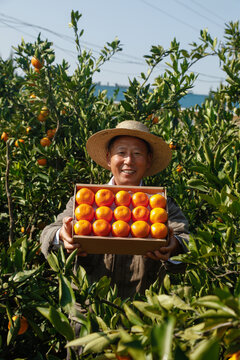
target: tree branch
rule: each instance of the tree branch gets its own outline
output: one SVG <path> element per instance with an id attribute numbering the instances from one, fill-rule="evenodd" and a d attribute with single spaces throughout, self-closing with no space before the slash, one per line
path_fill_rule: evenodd
<path id="1" fill-rule="evenodd" d="M 5 181 L 6 193 L 8 202 L 9 220 L 10 224 L 9 229 L 9 245 L 12 246 L 13 242 L 13 230 L 14 226 L 13 213 L 12 199 L 10 190 L 9 181 L 10 162 L 10 150 L 9 143 L 7 140 L 6 145 L 6 170 Z"/>

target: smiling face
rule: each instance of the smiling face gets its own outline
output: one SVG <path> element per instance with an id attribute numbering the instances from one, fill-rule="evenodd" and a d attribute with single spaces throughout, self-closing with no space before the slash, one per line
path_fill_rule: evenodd
<path id="1" fill-rule="evenodd" d="M 147 169 L 149 168 L 151 164 L 152 154 L 150 153 L 146 143 L 142 140 L 138 138 L 130 136 L 119 136 L 113 141 L 107 154 L 107 158 L 108 164 L 114 177 L 116 185 L 121 185 L 138 186 Z"/>

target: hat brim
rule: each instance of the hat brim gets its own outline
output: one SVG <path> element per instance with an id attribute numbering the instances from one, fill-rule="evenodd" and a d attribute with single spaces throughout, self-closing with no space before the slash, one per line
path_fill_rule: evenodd
<path id="1" fill-rule="evenodd" d="M 130 136 L 139 138 L 145 140 L 149 144 L 152 151 L 153 158 L 152 156 L 151 166 L 145 172 L 144 176 L 150 176 L 155 174 L 165 169 L 168 165 L 170 161 L 172 156 L 172 152 L 167 143 L 159 137 L 147 132 L 137 130 L 122 128 L 117 128 L 111 129 L 102 130 L 92 135 L 88 140 L 86 145 L 87 151 L 90 156 L 95 162 L 101 166 L 106 169 L 111 170 L 108 164 L 107 159 L 108 145 L 111 140 L 112 139 L 117 136 Z"/>

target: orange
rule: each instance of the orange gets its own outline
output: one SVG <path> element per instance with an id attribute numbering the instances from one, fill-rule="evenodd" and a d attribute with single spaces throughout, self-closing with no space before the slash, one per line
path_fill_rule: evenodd
<path id="1" fill-rule="evenodd" d="M 183 171 L 183 167 L 180 165 L 178 165 L 176 169 L 176 171 L 180 173 L 181 172 Z"/>
<path id="2" fill-rule="evenodd" d="M 42 68 L 43 65 L 42 64 L 39 59 L 37 59 L 34 55 L 31 60 L 31 64 L 33 65 L 35 69 L 39 69 L 38 70 Z"/>
<path id="3" fill-rule="evenodd" d="M 45 106 L 41 109 L 40 114 L 42 115 L 46 118 L 49 114 L 49 111 L 47 107 Z"/>
<path id="4" fill-rule="evenodd" d="M 90 222 L 87 220 L 80 220 L 74 224 L 74 231 L 76 235 L 88 235 L 90 234 L 92 230 L 92 226 Z"/>
<path id="5" fill-rule="evenodd" d="M 49 129 L 47 132 L 47 136 L 49 139 L 53 138 L 56 132 L 56 129 Z"/>
<path id="6" fill-rule="evenodd" d="M 3 132 L 1 136 L 1 140 L 5 141 L 5 143 L 8 139 L 8 136 L 6 132 Z"/>
<path id="7" fill-rule="evenodd" d="M 150 227 L 148 223 L 145 221 L 138 220 L 140 221 L 135 221 L 131 226 L 131 233 L 133 237 L 137 237 L 144 238 L 148 236 L 150 231 Z"/>
<path id="8" fill-rule="evenodd" d="M 131 196 L 129 192 L 124 190 L 122 190 L 118 191 L 115 195 L 115 204 L 118 206 L 122 205 L 127 206 L 129 206 L 131 202 Z"/>
<path id="9" fill-rule="evenodd" d="M 166 199 L 163 195 L 159 194 L 155 194 L 151 196 L 149 200 L 149 204 L 151 208 L 152 209 L 157 207 L 164 208 L 166 207 Z"/>
<path id="10" fill-rule="evenodd" d="M 37 118 L 40 122 L 45 122 L 46 121 L 46 117 L 40 113 Z"/>
<path id="11" fill-rule="evenodd" d="M 135 192 L 132 196 L 132 203 L 134 207 L 140 206 L 144 206 L 147 207 L 148 205 L 148 200 L 149 202 L 147 194 L 143 192 Z"/>
<path id="12" fill-rule="evenodd" d="M 35 99 L 36 97 L 36 95 L 35 94 L 31 94 L 30 97 L 30 99 Z M 34 100 L 29 101 L 32 103 L 34 103 Z"/>
<path id="13" fill-rule="evenodd" d="M 126 237 L 128 236 L 130 231 L 130 227 L 128 223 L 124 221 L 120 220 L 116 220 L 112 225 L 112 232 L 113 236 L 118 237 Z"/>
<path id="14" fill-rule="evenodd" d="M 113 192 L 109 189 L 101 189 L 97 191 L 95 195 L 95 201 L 98 207 L 99 206 L 111 206 L 114 200 L 114 196 Z"/>
<path id="15" fill-rule="evenodd" d="M 24 334 L 27 330 L 28 328 L 28 324 L 27 319 L 23 316 L 21 316 L 20 319 L 20 327 L 18 333 L 18 335 Z M 16 316 L 16 315 L 12 317 L 13 322 L 17 320 L 16 319 L 20 316 Z M 8 329 L 10 329 L 11 325 L 10 320 L 8 324 Z"/>
<path id="16" fill-rule="evenodd" d="M 19 146 L 19 142 L 20 143 L 24 144 L 25 141 L 23 139 L 19 139 L 15 141 L 15 146 L 18 147 Z"/>
<path id="17" fill-rule="evenodd" d="M 39 158 L 37 161 L 40 166 L 44 166 L 48 163 L 47 162 L 46 158 Z"/>
<path id="18" fill-rule="evenodd" d="M 78 205 L 83 204 L 87 204 L 92 205 L 94 201 L 94 196 L 95 196 L 93 191 L 87 188 L 81 188 L 81 189 L 77 191 L 76 196 L 76 203 L 77 201 Z"/>
<path id="19" fill-rule="evenodd" d="M 61 115 L 66 115 L 66 107 L 64 107 L 60 112 Z"/>
<path id="20" fill-rule="evenodd" d="M 152 120 L 153 125 L 154 124 L 158 123 L 159 120 L 158 117 L 154 117 Z"/>
<path id="21" fill-rule="evenodd" d="M 150 222 L 153 223 L 159 222 L 161 223 L 165 223 L 167 221 L 168 217 L 168 215 L 165 209 L 161 208 L 155 208 L 150 211 Z"/>
<path id="22" fill-rule="evenodd" d="M 114 216 L 115 220 L 122 220 L 128 222 L 130 221 L 131 217 L 131 210 L 126 206 L 122 206 L 124 205 L 120 206 L 119 206 L 114 209 Z"/>
<path id="23" fill-rule="evenodd" d="M 102 207 L 98 207 L 95 212 L 95 218 L 98 219 L 104 219 L 109 222 L 111 222 L 113 216 L 113 212 L 111 208 L 106 206 L 100 206 Z"/>
<path id="24" fill-rule="evenodd" d="M 93 231 L 96 236 L 108 236 L 110 232 L 111 228 L 111 226 L 109 222 L 103 219 L 96 219 L 98 220 L 94 221 L 93 226 L 92 224 Z"/>
<path id="25" fill-rule="evenodd" d="M 41 146 L 46 147 L 44 146 L 49 146 L 51 143 L 50 139 L 49 139 L 46 137 L 45 137 L 41 139 L 40 142 Z"/>
<path id="26" fill-rule="evenodd" d="M 38 73 L 40 73 L 40 69 L 36 68 L 34 68 L 34 71 Z"/>
<path id="27" fill-rule="evenodd" d="M 168 229 L 166 225 L 162 223 L 155 223 L 151 225 L 151 235 L 153 238 L 164 239 L 166 238 L 168 233 Z"/>
<path id="28" fill-rule="evenodd" d="M 176 144 L 175 146 L 173 142 L 172 141 L 169 145 L 170 149 L 175 150 L 176 148 Z"/>
<path id="29" fill-rule="evenodd" d="M 27 135 L 31 130 L 31 127 L 30 126 L 26 128 Z"/>
<path id="30" fill-rule="evenodd" d="M 25 232 L 25 228 L 23 227 L 21 227 L 21 232 L 24 233 Z"/>
<path id="31" fill-rule="evenodd" d="M 136 206 L 132 211 L 132 217 L 133 221 L 141 220 L 144 221 L 148 221 L 150 212 L 147 207 L 143 206 Z"/>
<path id="32" fill-rule="evenodd" d="M 93 220 L 94 216 L 94 210 L 92 206 L 88 204 L 80 204 L 80 205 L 76 207 L 75 211 L 75 215 L 77 220 L 87 220 L 91 222 Z"/>

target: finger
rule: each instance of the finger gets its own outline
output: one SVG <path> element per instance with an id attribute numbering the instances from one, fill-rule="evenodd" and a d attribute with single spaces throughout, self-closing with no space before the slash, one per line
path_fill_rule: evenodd
<path id="1" fill-rule="evenodd" d="M 76 243 L 72 244 L 67 241 L 64 241 L 64 246 L 66 250 L 70 250 L 72 251 L 76 249 L 80 249 L 81 247 L 81 245 Z"/>
<path id="2" fill-rule="evenodd" d="M 79 249 L 77 253 L 78 256 L 84 257 L 88 256 L 86 255 L 88 254 L 81 249 Z"/>
<path id="3" fill-rule="evenodd" d="M 64 217 L 63 220 L 63 225 L 66 224 L 67 224 L 73 220 L 73 218 L 71 217 Z"/>

